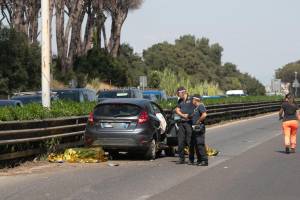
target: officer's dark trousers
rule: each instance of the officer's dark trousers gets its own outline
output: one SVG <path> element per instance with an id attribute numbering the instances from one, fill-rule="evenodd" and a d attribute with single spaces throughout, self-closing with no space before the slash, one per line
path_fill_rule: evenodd
<path id="1" fill-rule="evenodd" d="M 191 141 L 189 151 L 189 160 L 193 162 L 194 160 L 194 156 L 196 150 L 197 159 L 197 162 L 206 161 L 208 160 L 208 158 L 205 146 L 205 131 L 199 132 L 194 132 L 194 130 L 192 134 Z"/>
<path id="2" fill-rule="evenodd" d="M 191 123 L 187 122 L 183 122 L 179 124 L 178 137 L 178 148 L 179 156 L 181 160 L 184 160 L 185 156 L 184 151 L 184 149 L 186 145 L 190 146 L 191 139 L 192 133 L 192 128 Z"/>

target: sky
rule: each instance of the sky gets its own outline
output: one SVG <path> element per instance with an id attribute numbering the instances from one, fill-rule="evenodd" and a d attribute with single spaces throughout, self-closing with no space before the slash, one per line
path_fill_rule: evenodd
<path id="1" fill-rule="evenodd" d="M 134 48 L 137 53 L 142 53 L 143 49 L 146 49 L 154 44 L 165 41 L 174 43 L 174 40 L 185 34 L 190 34 L 194 35 L 198 38 L 205 37 L 210 39 L 211 44 L 218 43 L 224 48 L 222 62 L 231 62 L 237 65 L 240 72 L 247 72 L 255 77 L 264 84 L 269 84 L 274 75 L 276 69 L 286 64 L 300 59 L 300 0 L 145 0 L 141 8 L 137 10 L 130 12 L 122 30 L 121 41 L 128 43 Z"/>

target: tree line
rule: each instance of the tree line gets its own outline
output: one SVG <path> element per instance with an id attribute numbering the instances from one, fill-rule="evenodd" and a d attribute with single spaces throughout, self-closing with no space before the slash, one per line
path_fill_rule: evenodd
<path id="1" fill-rule="evenodd" d="M 72 70 L 73 64 L 75 58 L 84 55 L 93 47 L 104 48 L 105 51 L 113 57 L 117 57 L 120 45 L 121 31 L 124 23 L 130 10 L 138 9 L 142 4 L 144 0 L 50 0 L 50 20 L 56 26 L 51 26 L 52 32 L 56 36 L 57 55 L 60 71 L 64 74 Z M 5 24 L 19 32 L 23 32 L 30 43 L 37 43 L 40 35 L 39 23 L 41 15 L 41 0 L 0 0 L 0 26 Z M 111 27 L 109 39 L 104 26 L 109 16 L 111 18 L 110 27 Z"/>
<path id="2" fill-rule="evenodd" d="M 280 68 L 276 70 L 276 78 L 282 79 L 281 80 L 282 82 L 287 83 L 292 83 L 295 79 L 295 72 L 297 72 L 297 78 L 299 82 L 300 68 L 300 61 L 295 61 L 297 62 L 292 62 L 287 64 Z"/>
<path id="3" fill-rule="evenodd" d="M 266 93 L 264 87 L 258 80 L 246 73 L 241 73 L 233 63 L 222 63 L 222 56 L 223 48 L 219 43 L 211 44 L 207 38 L 197 38 L 192 35 L 185 35 L 178 38 L 174 44 L 163 42 L 156 44 L 144 50 L 142 56 L 138 55 L 129 44 L 121 44 L 121 30 L 130 10 L 134 10 L 141 7 L 143 0 L 50 0 L 51 20 L 55 26 L 51 26 L 53 35 L 56 39 L 57 53 L 53 58 L 52 69 L 53 78 L 66 83 L 72 79 L 76 78 L 80 86 L 85 86 L 86 83 L 96 79 L 118 86 L 137 86 L 139 82 L 138 77 L 142 75 L 148 76 L 149 86 L 153 88 L 165 87 L 166 82 L 160 79 L 169 73 L 176 79 L 186 82 L 192 87 L 206 94 L 213 94 L 232 89 L 244 89 L 251 95 L 258 95 Z M 41 0 L 0 0 L 0 53 L 0 79 L 1 93 L 10 93 L 25 90 L 34 90 L 40 88 L 40 59 L 39 44 L 40 30 L 39 25 Z M 105 28 L 106 23 L 110 23 L 110 34 L 108 38 Z M 201 87 L 211 86 L 210 90 Z M 110 16 L 111 20 L 107 20 Z"/>

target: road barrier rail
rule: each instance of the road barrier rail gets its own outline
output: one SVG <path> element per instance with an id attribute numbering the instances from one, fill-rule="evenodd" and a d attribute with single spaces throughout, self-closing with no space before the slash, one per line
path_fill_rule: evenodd
<path id="1" fill-rule="evenodd" d="M 18 121 L 0 122 L 0 162 L 14 159 L 18 159 L 33 156 L 47 152 L 47 149 L 39 147 L 40 143 L 51 140 L 57 140 L 54 145 L 56 150 L 71 147 L 83 145 L 83 136 L 88 116 L 80 116 L 76 117 L 60 118 L 52 119 L 38 120 Z M 208 125 L 219 123 L 223 121 L 231 120 L 240 118 L 253 116 L 265 113 L 277 111 L 280 109 L 281 102 L 278 101 L 274 102 L 239 103 L 233 104 L 213 105 L 207 106 L 208 114 L 206 121 Z M 164 110 L 169 117 L 173 111 L 169 110 Z"/>

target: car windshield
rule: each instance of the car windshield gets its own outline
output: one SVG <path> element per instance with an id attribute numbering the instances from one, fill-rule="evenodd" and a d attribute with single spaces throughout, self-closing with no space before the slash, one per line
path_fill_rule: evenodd
<path id="1" fill-rule="evenodd" d="M 101 91 L 98 97 L 101 98 L 129 98 L 130 96 L 129 92 L 125 91 L 103 91 L 102 93 Z"/>
<path id="2" fill-rule="evenodd" d="M 151 95 L 145 94 L 143 96 L 144 99 L 148 99 L 151 100 Z"/>
<path id="3" fill-rule="evenodd" d="M 140 114 L 141 108 L 137 106 L 128 104 L 104 104 L 97 107 L 94 112 L 94 116 L 101 117 L 121 117 L 132 116 L 136 116 Z"/>

